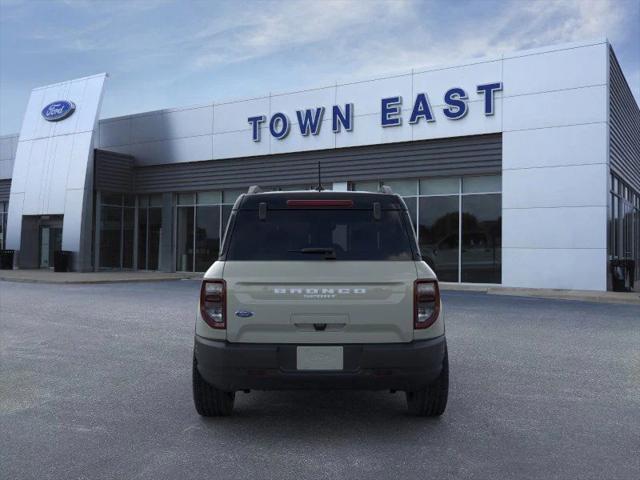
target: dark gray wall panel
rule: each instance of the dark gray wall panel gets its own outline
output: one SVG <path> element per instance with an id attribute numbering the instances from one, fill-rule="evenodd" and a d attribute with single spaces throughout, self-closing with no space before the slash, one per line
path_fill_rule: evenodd
<path id="1" fill-rule="evenodd" d="M 255 184 L 266 186 L 306 184 L 311 185 L 317 183 L 317 163 L 321 161 L 323 182 L 405 178 L 410 177 L 500 173 L 502 161 L 502 134 L 492 134 L 431 140 L 286 154 L 139 167 L 134 168 L 135 191 L 139 193 L 235 188 L 240 188 Z"/>
<path id="2" fill-rule="evenodd" d="M 3 179 L 1 180 L 0 181 L 0 201 L 9 201 L 11 183 L 11 179 Z"/>
<path id="3" fill-rule="evenodd" d="M 610 138 L 610 162 L 612 171 L 618 175 L 638 192 L 640 192 L 640 111 L 613 51 L 610 47 L 610 94 L 609 102 L 610 114 L 609 118 Z"/>
<path id="4" fill-rule="evenodd" d="M 133 165 L 134 159 L 132 156 L 101 150 L 95 150 L 95 190 L 108 191 L 123 193 L 129 193 L 133 191 Z"/>

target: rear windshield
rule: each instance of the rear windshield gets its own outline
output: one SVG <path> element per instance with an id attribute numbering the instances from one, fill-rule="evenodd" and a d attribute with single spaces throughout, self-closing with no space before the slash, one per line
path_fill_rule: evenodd
<path id="1" fill-rule="evenodd" d="M 329 210 L 314 209 L 306 210 L 269 210 L 265 220 L 259 220 L 257 210 L 238 210 L 230 226 L 230 236 L 228 243 L 227 260 L 376 260 L 413 260 L 413 255 L 407 226 L 409 221 L 406 211 L 400 210 L 382 210 L 380 220 L 374 220 L 372 210 L 335 209 Z"/>

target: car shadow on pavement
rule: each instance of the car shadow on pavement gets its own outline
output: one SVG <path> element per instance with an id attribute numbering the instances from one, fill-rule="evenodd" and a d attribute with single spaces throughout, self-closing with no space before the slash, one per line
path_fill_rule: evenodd
<path id="1" fill-rule="evenodd" d="M 204 424 L 218 428 L 224 426 L 243 426 L 254 432 L 257 430 L 268 431 L 271 427 L 283 430 L 291 429 L 291 433 L 297 435 L 304 433 L 311 439 L 321 431 L 325 437 L 333 431 L 336 436 L 344 436 L 344 428 L 348 423 L 355 436 L 364 433 L 372 433 L 377 430 L 384 431 L 394 428 L 405 429 L 416 424 L 423 428 L 428 425 L 438 426 L 446 416 L 438 418 L 417 418 L 407 412 L 404 392 L 389 393 L 388 391 L 373 392 L 363 391 L 320 391 L 289 391 L 240 393 L 236 394 L 236 404 L 232 417 L 204 419 Z"/>

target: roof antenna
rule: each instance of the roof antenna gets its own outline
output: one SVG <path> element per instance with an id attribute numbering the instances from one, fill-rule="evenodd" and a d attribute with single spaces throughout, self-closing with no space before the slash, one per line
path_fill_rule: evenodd
<path id="1" fill-rule="evenodd" d="M 321 183 L 321 163 L 319 160 L 318 165 L 318 184 L 317 189 L 318 191 L 322 191 L 324 190 Z"/>

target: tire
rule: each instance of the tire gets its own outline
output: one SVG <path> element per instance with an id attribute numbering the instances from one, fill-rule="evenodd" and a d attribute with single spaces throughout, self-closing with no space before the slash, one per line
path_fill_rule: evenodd
<path id="1" fill-rule="evenodd" d="M 434 417 L 442 415 L 446 408 L 448 396 L 449 380 L 448 352 L 445 346 L 445 353 L 441 372 L 437 379 L 429 385 L 426 389 L 413 392 L 406 391 L 406 397 L 408 410 L 412 415 L 428 417 Z"/>
<path id="2" fill-rule="evenodd" d="M 196 361 L 194 357 L 192 375 L 193 391 L 193 395 L 195 407 L 198 414 L 204 417 L 228 416 L 232 414 L 235 398 L 235 392 L 224 392 L 207 383 L 198 372 Z"/>

